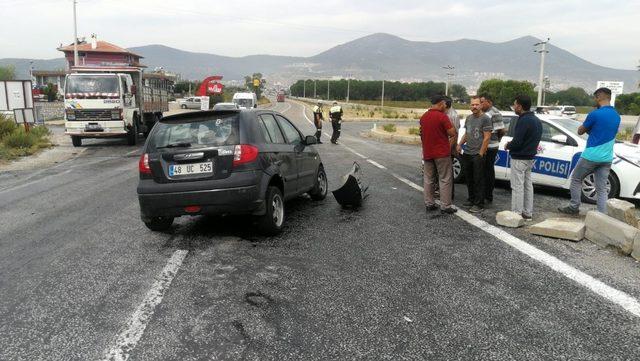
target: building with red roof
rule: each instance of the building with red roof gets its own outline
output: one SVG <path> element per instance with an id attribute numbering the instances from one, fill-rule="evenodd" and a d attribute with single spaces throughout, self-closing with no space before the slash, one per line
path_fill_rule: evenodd
<path id="1" fill-rule="evenodd" d="M 140 62 L 141 56 L 118 46 L 105 41 L 99 41 L 94 33 L 89 42 L 83 41 L 79 42 L 77 46 L 78 54 L 79 64 L 74 64 L 74 44 L 59 47 L 57 50 L 62 51 L 65 55 L 67 63 L 67 70 L 74 66 L 131 66 L 144 67 Z"/>

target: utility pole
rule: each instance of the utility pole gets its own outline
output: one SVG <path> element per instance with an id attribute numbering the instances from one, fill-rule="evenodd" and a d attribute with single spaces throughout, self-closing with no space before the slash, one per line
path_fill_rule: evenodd
<path id="1" fill-rule="evenodd" d="M 306 80 L 307 79 L 303 80 L 303 98 L 306 98 Z"/>
<path id="2" fill-rule="evenodd" d="M 346 102 L 349 103 L 350 84 L 350 80 L 351 74 L 348 74 L 347 79 L 347 87 Z"/>
<path id="3" fill-rule="evenodd" d="M 384 108 L 384 95 L 385 85 L 385 81 L 383 78 L 382 83 L 382 89 L 381 104 L 381 108 Z"/>
<path id="4" fill-rule="evenodd" d="M 73 13 L 74 33 L 74 66 L 78 66 L 79 64 L 78 50 L 77 48 L 78 44 L 77 27 L 77 21 L 76 8 L 77 0 L 73 0 Z"/>
<path id="5" fill-rule="evenodd" d="M 314 99 L 317 99 L 316 86 L 316 79 L 314 79 Z"/>
<path id="6" fill-rule="evenodd" d="M 37 84 L 33 84 L 33 83 L 37 83 L 37 81 L 35 82 L 33 80 L 33 69 L 34 71 L 33 64 L 33 60 L 30 60 L 30 80 L 33 82 L 32 85 L 33 86 Z"/>
<path id="7" fill-rule="evenodd" d="M 539 87 L 538 91 L 537 104 L 538 107 L 542 106 L 542 100 L 544 88 L 544 70 L 545 54 L 549 52 L 546 48 L 546 46 L 550 40 L 548 37 L 547 40 L 534 44 L 535 47 L 540 46 L 542 47 L 533 51 L 541 54 L 540 72 L 539 77 L 538 87 Z"/>
<path id="8" fill-rule="evenodd" d="M 331 80 L 327 79 L 327 101 L 331 100 L 330 99 L 330 81 Z"/>
<path id="9" fill-rule="evenodd" d="M 451 78 L 454 74 L 452 71 L 456 68 L 455 67 L 450 65 L 446 65 L 448 66 L 444 66 L 441 68 L 448 70 L 447 74 L 446 72 L 447 78 L 445 85 L 445 95 L 449 95 L 450 82 Z"/>

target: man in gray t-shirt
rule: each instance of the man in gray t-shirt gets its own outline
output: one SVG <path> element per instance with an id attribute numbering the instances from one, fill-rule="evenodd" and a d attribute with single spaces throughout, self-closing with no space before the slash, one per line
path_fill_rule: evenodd
<path id="1" fill-rule="evenodd" d="M 484 165 L 484 158 L 486 155 L 493 127 L 490 118 L 482 112 L 479 98 L 474 96 L 471 100 L 471 107 L 472 115 L 466 118 L 464 127 L 465 133 L 457 147 L 458 152 L 461 152 L 462 146 L 466 144 L 462 158 L 462 165 L 468 189 L 468 200 L 464 205 L 470 208 L 469 212 L 476 213 L 481 212 L 484 207 L 484 180 L 485 176 Z"/>
<path id="2" fill-rule="evenodd" d="M 483 94 L 480 97 L 482 111 L 491 118 L 492 127 L 492 131 L 490 140 L 486 155 L 484 158 L 485 162 L 485 183 L 484 196 L 486 201 L 490 203 L 493 201 L 493 193 L 495 181 L 495 164 L 499 149 L 499 144 L 501 139 L 505 133 L 505 127 L 501 113 L 493 104 L 493 100 L 490 94 Z"/>

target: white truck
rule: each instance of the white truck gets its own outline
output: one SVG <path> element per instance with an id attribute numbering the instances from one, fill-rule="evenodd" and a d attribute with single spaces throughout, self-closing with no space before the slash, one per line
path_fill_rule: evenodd
<path id="1" fill-rule="evenodd" d="M 256 94 L 252 92 L 238 92 L 233 95 L 232 101 L 237 104 L 240 109 L 248 109 L 257 108 L 258 103 Z"/>
<path id="2" fill-rule="evenodd" d="M 168 111 L 168 103 L 174 82 L 161 73 L 144 73 L 143 68 L 124 66 L 122 67 L 73 67 L 66 77 L 64 90 L 65 120 L 65 134 L 70 135 L 74 146 L 78 147 L 82 145 L 82 138 L 122 137 L 126 138 L 129 145 L 136 145 L 140 131 L 146 136 L 157 121 L 162 118 L 162 113 Z"/>

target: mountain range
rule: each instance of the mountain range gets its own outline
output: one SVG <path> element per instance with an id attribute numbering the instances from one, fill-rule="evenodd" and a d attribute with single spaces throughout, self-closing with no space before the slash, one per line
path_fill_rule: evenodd
<path id="1" fill-rule="evenodd" d="M 181 74 L 182 78 L 198 80 L 210 75 L 223 75 L 225 80 L 241 80 L 245 76 L 260 71 L 271 84 L 278 83 L 288 85 L 300 78 L 331 79 L 350 77 L 364 80 L 379 79 L 406 81 L 444 81 L 446 77 L 445 65 L 455 66 L 453 82 L 467 86 L 472 91 L 485 79 L 494 78 L 527 80 L 537 83 L 541 56 L 533 52 L 533 45 L 541 40 L 528 36 L 501 43 L 494 43 L 468 39 L 440 42 L 427 42 L 411 41 L 389 34 L 377 33 L 342 44 L 311 57 L 299 57 L 264 55 L 254 55 L 242 57 L 232 57 L 185 51 L 161 45 L 149 45 L 129 48 L 134 52 L 144 56 L 143 62 L 151 68 L 160 67 Z M 636 91 L 639 73 L 635 71 L 609 68 L 592 63 L 556 46 L 549 44 L 545 65 L 545 74 L 549 76 L 552 90 L 564 89 L 570 86 L 579 86 L 589 90 L 595 89 L 597 80 L 625 81 L 625 92 Z M 14 64 L 20 77 L 28 77 L 29 59 L 14 59 L 0 59 L 0 65 Z M 43 70 L 60 69 L 64 67 L 63 58 L 47 60 L 34 60 L 34 69 Z"/>

